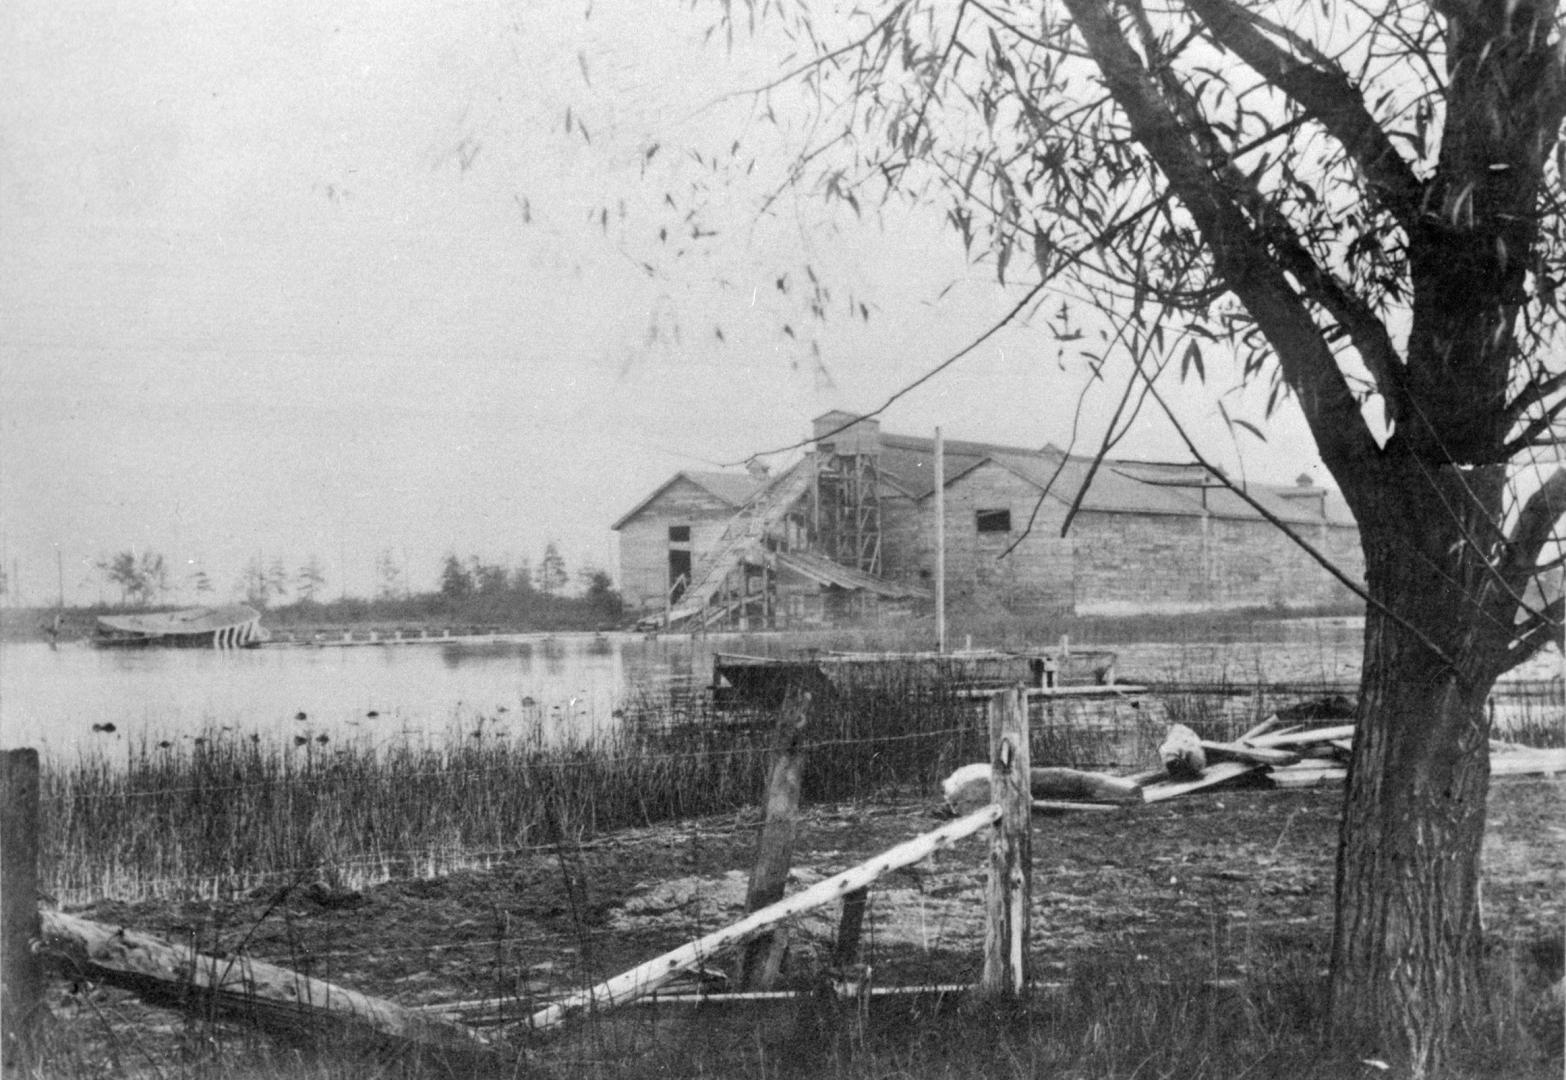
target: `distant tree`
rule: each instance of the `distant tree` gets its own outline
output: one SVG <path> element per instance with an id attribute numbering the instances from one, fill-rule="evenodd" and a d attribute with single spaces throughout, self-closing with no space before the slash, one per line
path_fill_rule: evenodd
<path id="1" fill-rule="evenodd" d="M 510 588 L 510 577 L 505 567 L 498 564 L 486 564 L 475 558 L 472 565 L 472 575 L 474 588 L 479 596 L 490 598 L 504 595 Z"/>
<path id="2" fill-rule="evenodd" d="M 307 603 L 314 603 L 317 596 L 324 588 L 326 579 L 319 557 L 312 553 L 296 575 L 296 592 L 300 599 Z"/>
<path id="3" fill-rule="evenodd" d="M 549 541 L 546 546 L 537 574 L 537 585 L 538 591 L 547 595 L 558 595 L 563 591 L 569 580 L 564 560 L 555 541 Z"/>
<path id="4" fill-rule="evenodd" d="M 121 606 L 133 603 L 144 607 L 154 599 L 162 596 L 168 590 L 168 574 L 166 561 L 162 555 L 145 551 L 139 557 L 132 551 L 126 550 L 100 560 L 95 565 L 109 581 L 121 590 Z"/>
<path id="5" fill-rule="evenodd" d="M 289 586 L 289 577 L 282 557 L 273 559 L 267 570 L 267 587 L 269 597 L 281 599 L 286 596 Z"/>
<path id="6" fill-rule="evenodd" d="M 607 621 L 618 621 L 622 614 L 623 604 L 621 595 L 614 589 L 612 579 L 608 573 L 600 569 L 592 569 L 581 572 L 585 583 L 584 600 L 594 615 Z"/>
<path id="7" fill-rule="evenodd" d="M 512 571 L 510 584 L 513 591 L 521 596 L 536 591 L 533 572 L 530 562 L 524 558 L 518 562 L 516 568 Z"/>
<path id="8" fill-rule="evenodd" d="M 188 575 L 187 580 L 199 596 L 214 592 L 214 585 L 205 570 L 199 569 Z"/>
<path id="9" fill-rule="evenodd" d="M 261 556 L 256 554 L 248 560 L 241 574 L 239 592 L 244 601 L 254 607 L 264 609 L 268 606 L 271 595 L 267 570 Z"/>
<path id="10" fill-rule="evenodd" d="M 391 550 L 383 550 L 377 557 L 375 567 L 377 586 L 377 599 L 387 600 L 401 598 L 404 594 L 404 587 L 401 569 Z"/>
<path id="11" fill-rule="evenodd" d="M 460 602 L 470 598 L 474 590 L 473 576 L 453 552 L 448 554 L 443 561 L 439 587 L 440 595 L 451 601 Z"/>

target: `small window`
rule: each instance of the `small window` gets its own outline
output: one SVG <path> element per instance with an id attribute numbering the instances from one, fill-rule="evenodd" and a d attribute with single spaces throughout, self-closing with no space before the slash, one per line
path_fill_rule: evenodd
<path id="1" fill-rule="evenodd" d="M 668 538 L 671 543 L 689 543 L 691 539 L 691 527 L 687 525 L 677 525 L 668 527 Z"/>
<path id="2" fill-rule="evenodd" d="M 977 532 L 982 533 L 1009 533 L 1011 529 L 1011 515 L 1009 509 L 993 509 L 991 510 L 978 510 L 976 514 Z"/>

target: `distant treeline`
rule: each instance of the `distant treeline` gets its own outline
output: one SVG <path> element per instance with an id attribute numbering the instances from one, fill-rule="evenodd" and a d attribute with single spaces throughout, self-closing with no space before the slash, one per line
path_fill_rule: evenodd
<path id="1" fill-rule="evenodd" d="M 616 629 L 622 618 L 621 598 L 606 575 L 595 575 L 583 594 L 571 596 L 549 593 L 510 580 L 489 582 L 489 587 L 454 596 L 443 591 L 373 599 L 346 597 L 328 601 L 302 600 L 264 608 L 262 622 L 268 628 L 303 629 L 363 628 L 386 629 L 483 627 L 511 631 L 580 631 Z M 102 605 L 63 608 L 0 608 L 0 638 L 7 640 L 75 640 L 93 635 L 98 615 L 175 610 L 177 605 L 152 606 Z"/>

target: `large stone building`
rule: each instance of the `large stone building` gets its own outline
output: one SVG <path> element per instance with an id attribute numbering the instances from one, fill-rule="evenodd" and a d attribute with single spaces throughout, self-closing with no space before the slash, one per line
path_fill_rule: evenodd
<path id="1" fill-rule="evenodd" d="M 1304 608 L 1348 601 L 1350 592 L 1277 528 L 1280 521 L 1356 580 L 1363 574 L 1357 527 L 1338 495 L 1301 479 L 1294 485 L 1247 484 L 1246 491 L 1265 514 L 1198 465 L 1106 459 L 1098 463 L 1060 452 L 945 439 L 942 458 L 947 603 L 997 606 L 1018 614 L 1172 612 L 1253 607 Z M 628 606 L 650 620 L 672 626 L 803 627 L 929 605 L 936 554 L 934 439 L 882 432 L 877 421 L 833 411 L 814 421 L 815 443 L 802 459 L 779 474 L 682 472 L 663 484 L 613 525 L 620 535 L 620 584 Z"/>

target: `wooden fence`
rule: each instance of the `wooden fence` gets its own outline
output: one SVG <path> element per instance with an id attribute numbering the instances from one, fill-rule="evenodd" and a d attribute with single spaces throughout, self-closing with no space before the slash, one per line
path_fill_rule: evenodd
<path id="1" fill-rule="evenodd" d="M 548 1030 L 583 1012 L 617 1007 L 653 993 L 687 971 L 730 949 L 738 949 L 741 988 L 765 991 L 778 976 L 788 919 L 834 902 L 844 905 L 833 962 L 843 967 L 855 963 L 867 889 L 879 878 L 988 828 L 990 834 L 985 946 L 980 992 L 991 996 L 1019 995 L 1028 984 L 1031 788 L 1025 688 L 997 692 L 989 701 L 992 802 L 790 896 L 783 896 L 798 818 L 798 801 L 811 708 L 808 694 L 793 698 L 781 715 L 765 801 L 766 814 L 745 918 L 522 1018 L 533 1030 Z M 3 968 L 7 1056 L 24 1040 L 30 1019 L 42 1014 L 42 961 L 72 978 L 84 977 L 133 990 L 151 1002 L 225 1015 L 295 1032 L 344 1025 L 390 1037 L 449 1047 L 482 1042 L 473 1029 L 247 958 L 218 958 L 125 930 L 37 908 L 38 760 L 35 750 L 4 753 L 0 782 L 0 849 L 4 862 L 0 891 L 5 917 Z"/>

